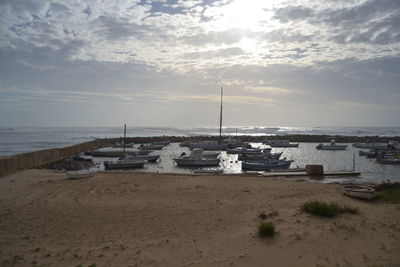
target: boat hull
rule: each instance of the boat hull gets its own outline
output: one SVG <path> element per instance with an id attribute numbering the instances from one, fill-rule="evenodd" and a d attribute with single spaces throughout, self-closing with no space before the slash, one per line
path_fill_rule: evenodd
<path id="1" fill-rule="evenodd" d="M 351 185 L 347 186 L 343 186 L 342 189 L 344 194 L 351 197 L 361 199 L 371 199 L 375 198 L 375 189 L 371 188 L 372 187 L 354 185 Z"/>
<path id="2" fill-rule="evenodd" d="M 140 168 L 144 167 L 144 164 L 145 162 L 141 160 L 131 160 L 127 161 L 107 162 L 104 162 L 104 166 L 106 170 L 125 169 L 129 169 Z"/>
<path id="3" fill-rule="evenodd" d="M 257 162 L 248 162 L 244 161 L 243 163 L 242 161 L 242 169 L 245 170 L 265 171 L 269 171 L 272 169 L 287 169 L 290 167 L 291 163 L 292 162 L 278 163 L 273 163 L 269 164 Z"/>
<path id="4" fill-rule="evenodd" d="M 220 162 L 220 160 L 218 159 L 200 159 L 202 160 L 194 159 L 182 159 L 176 158 L 178 159 L 174 159 L 174 160 L 178 166 L 191 166 L 195 167 L 210 166 L 218 166 Z"/>

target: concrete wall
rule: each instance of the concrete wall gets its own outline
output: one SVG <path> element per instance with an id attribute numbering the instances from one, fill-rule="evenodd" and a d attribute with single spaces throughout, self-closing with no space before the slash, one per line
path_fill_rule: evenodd
<path id="1" fill-rule="evenodd" d="M 96 148 L 101 147 L 112 144 L 120 139 L 98 139 L 96 140 L 79 144 L 63 148 L 59 148 L 49 149 L 19 154 L 12 156 L 8 157 L 0 158 L 0 177 L 4 176 L 17 171 L 32 168 L 38 168 L 43 167 L 49 164 L 54 163 L 61 160 L 69 157 L 75 154 L 83 152 L 92 150 Z"/>

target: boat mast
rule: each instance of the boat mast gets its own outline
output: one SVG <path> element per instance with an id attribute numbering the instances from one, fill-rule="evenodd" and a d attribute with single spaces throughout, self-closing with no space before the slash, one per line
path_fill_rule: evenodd
<path id="1" fill-rule="evenodd" d="M 221 85 L 221 97 L 220 112 L 220 118 L 219 133 L 219 144 L 223 143 L 222 142 L 222 111 L 223 95 L 223 88 Z"/>
<path id="2" fill-rule="evenodd" d="M 125 154 L 125 150 L 126 136 L 126 124 L 124 124 L 124 132 L 123 147 L 123 151 Z"/>

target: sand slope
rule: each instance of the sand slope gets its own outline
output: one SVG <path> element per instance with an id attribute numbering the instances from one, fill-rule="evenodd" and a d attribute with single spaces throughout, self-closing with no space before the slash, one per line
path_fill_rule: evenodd
<path id="1" fill-rule="evenodd" d="M 81 180 L 67 180 L 65 173 L 48 170 L 28 170 L 0 179 L 0 266 L 88 266 L 93 263 L 100 266 L 400 266 L 400 205 L 375 202 L 365 202 L 345 197 L 338 191 L 339 186 L 308 182 L 298 182 L 294 179 L 277 179 L 242 176 L 199 176 L 162 174 L 119 174 L 99 173 L 94 177 Z M 334 201 L 360 208 L 360 215 L 343 214 L 335 218 L 320 218 L 302 213 L 299 208 L 301 204 L 310 199 Z M 262 211 L 268 213 L 276 210 L 279 214 L 269 219 L 277 226 L 278 235 L 271 239 L 262 239 L 256 235 L 256 227 L 262 220 L 257 215 Z"/>

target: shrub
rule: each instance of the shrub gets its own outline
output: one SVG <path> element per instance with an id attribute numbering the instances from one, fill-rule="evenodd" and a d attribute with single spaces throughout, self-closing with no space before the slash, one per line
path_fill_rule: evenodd
<path id="1" fill-rule="evenodd" d="M 380 185 L 379 185 L 375 188 L 378 192 L 377 191 L 376 198 L 378 199 L 391 202 L 400 202 L 400 183 L 384 183 Z"/>
<path id="2" fill-rule="evenodd" d="M 274 236 L 276 232 L 275 227 L 272 222 L 262 222 L 258 227 L 258 234 L 262 237 L 272 237 Z"/>
<path id="3" fill-rule="evenodd" d="M 302 209 L 302 211 L 308 213 L 319 216 L 328 217 L 333 217 L 341 213 L 345 213 L 358 214 L 358 208 L 355 208 L 347 206 L 341 206 L 336 203 L 329 203 L 318 201 L 311 201 L 303 204 Z"/>

